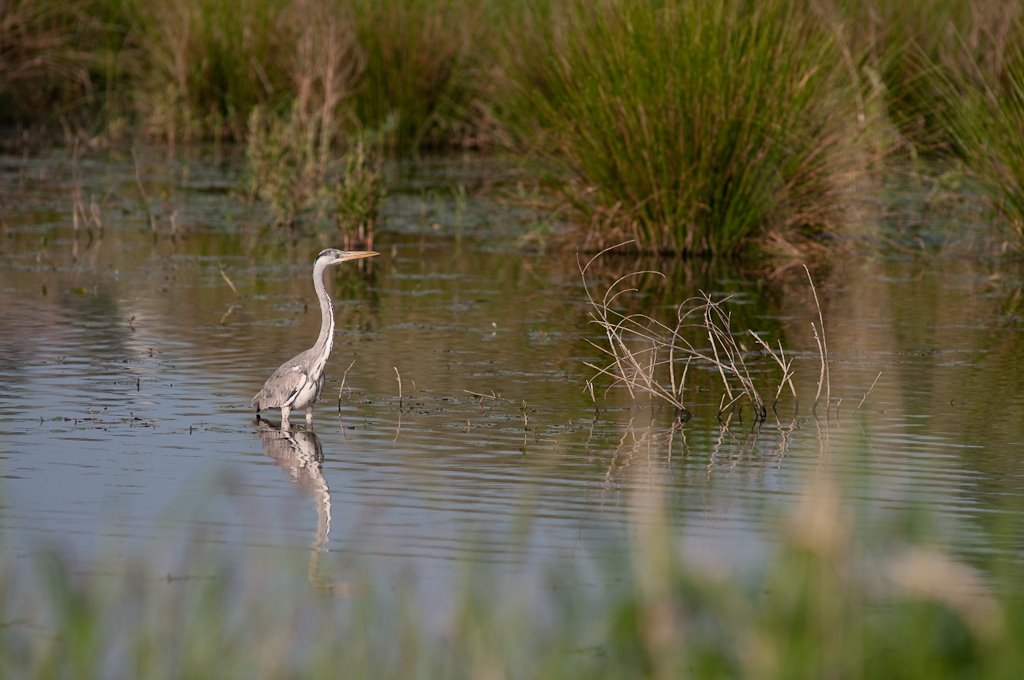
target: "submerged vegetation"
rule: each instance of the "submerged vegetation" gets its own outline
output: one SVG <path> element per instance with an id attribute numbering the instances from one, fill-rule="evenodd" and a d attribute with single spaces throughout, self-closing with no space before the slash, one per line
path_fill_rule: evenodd
<path id="1" fill-rule="evenodd" d="M 248 0 L 241 4 L 215 0 L 149 3 L 138 0 L 14 0 L 0 6 L 0 114 L 8 124 L 56 124 L 97 144 L 139 134 L 174 144 L 196 140 L 237 140 L 249 144 L 256 196 L 270 204 L 274 220 L 287 225 L 311 209 L 311 197 L 351 193 L 365 183 L 359 178 L 338 189 L 327 160 L 361 144 L 364 156 L 457 148 L 505 149 L 537 161 L 566 217 L 585 228 L 584 245 L 594 249 L 631 237 L 646 251 L 731 254 L 751 246 L 779 250 L 836 244 L 860 216 L 851 199 L 868 178 L 884 175 L 891 161 L 942 153 L 962 161 L 997 210 L 1019 225 L 1020 155 L 1013 131 L 1019 128 L 1021 13 L 1017 2 L 830 0 L 826 2 L 651 2 L 555 0 L 419 0 L 383 4 L 360 0 Z M 373 205 L 377 188 L 354 202 Z M 1008 246 L 1024 246 L 1019 226 Z M 276 169 L 265 166 L 275 156 L 284 160 Z"/>

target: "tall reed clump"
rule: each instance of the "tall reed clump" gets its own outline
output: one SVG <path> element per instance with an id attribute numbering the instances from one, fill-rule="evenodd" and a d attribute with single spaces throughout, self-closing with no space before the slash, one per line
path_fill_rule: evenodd
<path id="1" fill-rule="evenodd" d="M 1013 24 L 1013 39 L 1007 41 L 999 62 L 987 64 L 979 60 L 972 71 L 959 78 L 953 77 L 945 83 L 943 112 L 952 135 L 968 169 L 977 180 L 992 205 L 1006 220 L 1009 227 L 1003 249 L 1024 250 L 1024 124 L 1024 18 Z M 973 54 L 968 45 L 962 44 L 961 50 Z"/>
<path id="2" fill-rule="evenodd" d="M 131 79 L 135 84 L 136 106 L 145 130 L 150 134 L 174 141 L 223 136 L 242 140 L 246 131 L 248 117 L 256 106 L 279 106 L 291 93 L 289 75 L 286 66 L 297 37 L 293 23 L 286 20 L 286 10 L 292 4 L 284 0 L 247 0 L 237 3 L 220 0 L 174 0 L 157 3 L 129 0 L 133 26 L 131 37 L 141 56 Z"/>
<path id="3" fill-rule="evenodd" d="M 1011 27 L 1021 12 L 1020 3 L 1003 0 L 918 0 L 911 2 L 896 0 L 835 0 L 816 5 L 824 20 L 837 34 L 843 45 L 845 58 L 866 91 L 881 91 L 886 113 L 900 134 L 900 144 L 914 151 L 947 152 L 953 140 L 947 124 L 948 114 L 958 104 L 943 96 L 943 80 L 972 71 L 976 63 L 990 67 L 1001 60 L 1006 48 L 1012 44 Z M 950 49 L 956 44 L 964 44 L 965 50 Z"/>
<path id="4" fill-rule="evenodd" d="M 71 102 L 80 105 L 94 87 L 90 71 L 89 42 L 81 39 L 83 33 L 98 33 L 99 28 L 89 15 L 86 2 L 71 0 L 6 0 L 0 4 L 0 123 L 26 118 L 34 121 L 51 114 L 60 116 L 74 109 Z"/>
<path id="5" fill-rule="evenodd" d="M 358 134 L 346 134 L 346 116 L 354 82 L 364 65 L 350 16 L 325 3 L 313 1 L 297 5 L 285 16 L 296 35 L 295 50 L 287 62 L 293 95 L 284 114 L 277 114 L 262 107 L 254 108 L 248 119 L 246 155 L 249 167 L 251 196 L 266 202 L 276 224 L 293 225 L 303 213 L 314 212 L 316 219 L 327 216 L 336 224 L 348 241 L 370 242 L 380 202 L 384 196 L 383 180 L 377 155 Z"/>
<path id="6" fill-rule="evenodd" d="M 564 172 L 563 193 L 594 228 L 592 246 L 635 237 L 643 249 L 681 253 L 729 254 L 770 233 L 790 239 L 803 229 L 834 225 L 840 219 L 839 174 L 849 170 L 848 140 L 856 136 L 854 108 L 844 90 L 840 54 L 834 41 L 808 11 L 785 1 L 709 3 L 689 0 L 674 3 L 637 3 L 609 0 L 595 5 L 576 1 L 562 14 L 528 72 L 510 74 L 532 116 L 513 116 L 513 120 L 537 120 L 536 145 L 543 158 Z"/>
<path id="7" fill-rule="evenodd" d="M 381 131 L 381 142 L 401 152 L 414 152 L 423 147 L 441 147 L 465 143 L 472 134 L 473 110 L 480 84 L 472 73 L 474 51 L 482 47 L 473 41 L 481 32 L 482 0 L 410 0 L 398 3 L 355 0 L 352 7 L 359 43 L 365 57 L 365 66 L 354 93 L 353 108 L 356 117 L 366 131 Z"/>

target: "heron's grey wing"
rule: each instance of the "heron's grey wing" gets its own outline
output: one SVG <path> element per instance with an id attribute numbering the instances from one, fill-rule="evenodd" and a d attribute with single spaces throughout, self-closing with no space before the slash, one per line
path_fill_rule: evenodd
<path id="1" fill-rule="evenodd" d="M 289 405 L 308 380 L 308 376 L 299 364 L 288 362 L 277 369 L 260 390 L 253 398 L 251 404 L 259 410 L 267 408 L 278 408 Z"/>

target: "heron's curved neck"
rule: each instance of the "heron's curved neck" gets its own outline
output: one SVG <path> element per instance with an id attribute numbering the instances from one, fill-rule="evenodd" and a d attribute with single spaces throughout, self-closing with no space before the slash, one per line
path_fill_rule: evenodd
<path id="1" fill-rule="evenodd" d="M 324 282 L 324 276 L 327 266 L 318 263 L 314 268 L 313 276 L 315 289 L 319 300 L 322 318 L 321 329 L 314 347 L 321 350 L 326 354 L 330 353 L 332 347 L 335 327 L 331 300 L 326 290 Z"/>

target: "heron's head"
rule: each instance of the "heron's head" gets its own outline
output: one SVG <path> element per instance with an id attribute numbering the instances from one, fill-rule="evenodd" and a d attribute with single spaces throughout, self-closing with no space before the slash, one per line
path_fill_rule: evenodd
<path id="1" fill-rule="evenodd" d="M 347 261 L 371 257 L 378 255 L 379 253 L 372 251 L 345 251 L 333 248 L 329 248 L 320 252 L 316 259 L 316 263 L 323 262 L 325 266 L 339 264 Z"/>

